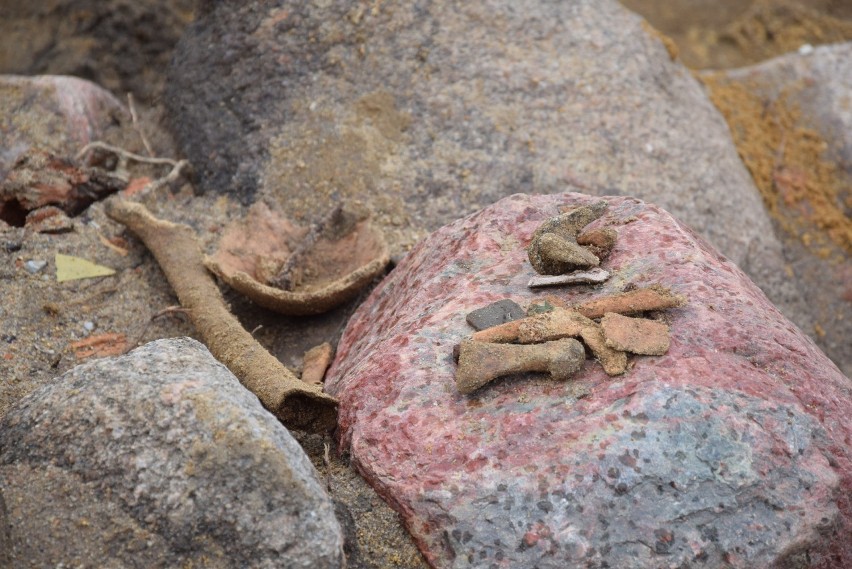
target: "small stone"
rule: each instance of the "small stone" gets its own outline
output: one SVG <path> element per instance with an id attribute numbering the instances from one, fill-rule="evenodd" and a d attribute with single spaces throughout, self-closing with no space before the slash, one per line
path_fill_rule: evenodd
<path id="1" fill-rule="evenodd" d="M 95 323 L 91 321 L 87 321 L 83 323 L 83 328 L 88 332 L 92 332 L 95 328 Z"/>
<path id="2" fill-rule="evenodd" d="M 606 340 L 606 345 L 614 349 L 644 355 L 664 355 L 668 350 L 670 343 L 668 326 L 660 322 L 642 318 L 629 317 L 614 313 L 608 313 L 603 316 L 601 323 Z"/>
<path id="3" fill-rule="evenodd" d="M 25 224 L 27 228 L 39 233 L 48 234 L 57 234 L 71 232 L 74 228 L 74 224 L 72 219 L 60 208 L 52 205 L 47 205 L 31 211 L 26 215 Z"/>
<path id="4" fill-rule="evenodd" d="M 27 261 L 24 265 L 24 267 L 27 272 L 31 274 L 35 274 L 41 270 L 47 265 L 47 261 L 34 259 Z"/>
<path id="5" fill-rule="evenodd" d="M 525 317 L 526 314 L 523 308 L 515 302 L 509 299 L 505 299 L 493 303 L 468 313 L 466 319 L 468 324 L 478 331 Z"/>

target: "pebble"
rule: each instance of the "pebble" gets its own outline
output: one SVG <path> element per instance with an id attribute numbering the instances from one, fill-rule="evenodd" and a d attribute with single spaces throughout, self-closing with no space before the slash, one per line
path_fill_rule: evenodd
<path id="1" fill-rule="evenodd" d="M 47 261 L 34 259 L 26 262 L 24 265 L 26 271 L 31 274 L 35 274 L 41 270 L 47 265 Z"/>
<path id="2" fill-rule="evenodd" d="M 509 299 L 504 299 L 475 310 L 467 314 L 466 319 L 468 324 L 478 331 L 521 318 L 523 318 L 526 314 L 523 308 L 515 302 Z"/>

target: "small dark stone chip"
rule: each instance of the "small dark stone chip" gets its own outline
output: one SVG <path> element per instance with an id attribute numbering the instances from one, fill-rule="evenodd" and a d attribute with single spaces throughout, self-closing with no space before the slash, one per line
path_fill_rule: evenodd
<path id="1" fill-rule="evenodd" d="M 525 317 L 526 314 L 523 308 L 515 302 L 509 299 L 505 299 L 493 303 L 468 313 L 466 319 L 469 325 L 478 331 L 511 321 Z"/>

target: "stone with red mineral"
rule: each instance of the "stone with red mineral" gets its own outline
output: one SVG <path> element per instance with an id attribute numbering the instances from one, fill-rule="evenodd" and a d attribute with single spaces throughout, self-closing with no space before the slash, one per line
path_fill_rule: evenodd
<path id="1" fill-rule="evenodd" d="M 587 205 L 599 199 L 576 194 L 546 196 L 514 195 L 434 233 L 409 253 L 353 316 L 338 346 L 338 355 L 326 379 L 326 389 L 340 399 L 339 441 L 361 473 L 398 510 L 429 561 L 436 567 L 488 566 L 531 567 L 609 566 L 614 567 L 681 566 L 701 562 L 707 566 L 759 567 L 782 566 L 806 555 L 813 567 L 852 567 L 852 428 L 852 384 L 800 330 L 787 321 L 740 269 L 660 208 L 632 198 L 608 198 L 607 212 L 594 225 L 617 227 L 618 245 L 602 265 L 613 277 L 598 287 L 572 287 L 559 295 L 570 306 L 635 287 L 663 285 L 689 302 L 665 311 L 671 331 L 669 351 L 657 358 L 636 357 L 625 374 L 611 378 L 592 360 L 566 383 L 533 374 L 498 379 L 467 396 L 455 390 L 452 347 L 471 333 L 464 316 L 473 309 L 506 297 L 526 306 L 546 296 L 525 286 L 533 273 L 523 248 L 537 227 L 562 206 Z M 588 397 L 576 399 L 578 384 L 588 388 Z"/>

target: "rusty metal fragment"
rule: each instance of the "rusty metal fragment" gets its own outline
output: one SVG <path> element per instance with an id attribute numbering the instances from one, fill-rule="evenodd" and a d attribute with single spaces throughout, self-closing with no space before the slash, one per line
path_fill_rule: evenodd
<path id="1" fill-rule="evenodd" d="M 481 330 L 489 328 L 493 326 L 516 320 L 525 316 L 525 312 L 523 308 L 515 302 L 510 299 L 503 299 L 475 310 L 467 314 L 466 319 L 467 323 L 476 330 Z"/>

